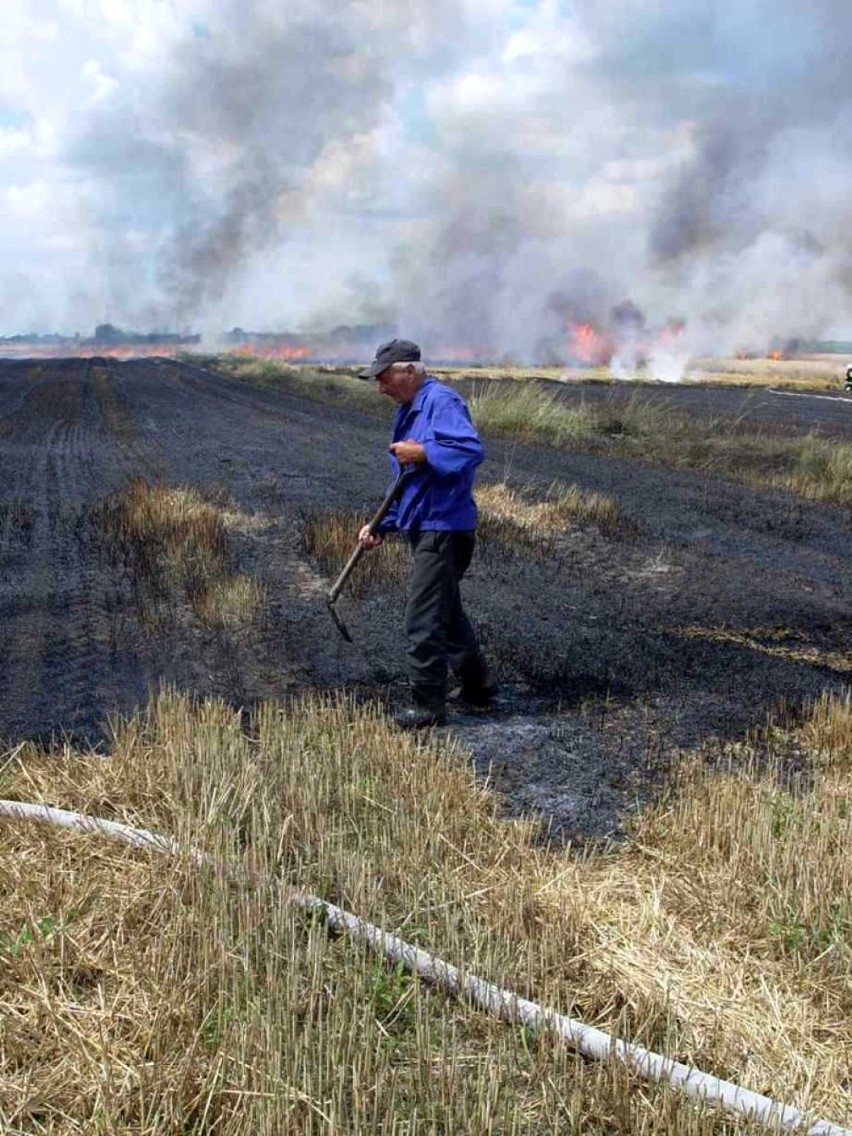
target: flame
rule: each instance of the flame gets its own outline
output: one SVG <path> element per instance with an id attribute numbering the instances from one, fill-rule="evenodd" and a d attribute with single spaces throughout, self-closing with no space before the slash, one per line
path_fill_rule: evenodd
<path id="1" fill-rule="evenodd" d="M 303 361 L 310 358 L 315 354 L 309 345 L 283 344 L 245 344 L 231 349 L 229 353 L 237 356 L 270 359 L 276 359 L 284 361 Z"/>
<path id="2" fill-rule="evenodd" d="M 569 324 L 567 328 L 567 350 L 569 358 L 573 361 L 583 364 L 593 366 L 608 365 L 614 353 L 613 345 L 607 336 L 597 331 L 591 323 L 585 322 L 577 324 Z"/>
<path id="3" fill-rule="evenodd" d="M 372 356 L 376 344 L 365 345 L 361 343 L 331 340 L 320 337 L 314 340 L 298 339 L 294 336 L 282 341 L 272 337 L 267 341 L 257 338 L 227 348 L 229 354 L 240 357 L 274 359 L 291 362 L 301 362 L 331 364 L 362 364 Z M 450 343 L 437 343 L 429 352 L 429 361 L 437 365 L 468 365 L 495 361 L 499 356 L 499 351 L 484 345 L 463 345 Z"/>
<path id="4" fill-rule="evenodd" d="M 685 358 L 688 347 L 684 320 L 672 318 L 656 327 L 637 321 L 626 323 L 613 316 L 608 325 L 598 326 L 562 305 L 557 316 L 563 330 L 555 337 L 549 337 L 532 361 L 554 365 L 560 362 L 578 367 L 609 367 L 622 378 L 648 367 L 659 366 L 661 357 Z M 217 349 L 235 356 L 311 364 L 360 365 L 371 358 L 377 343 L 360 324 L 357 328 L 341 327 L 312 337 L 295 332 L 265 333 L 245 333 L 238 329 L 225 334 Z M 41 359 L 102 357 L 118 360 L 155 357 L 171 357 L 192 349 L 187 345 L 198 341 L 199 337 L 166 336 L 161 343 L 146 335 L 144 342 L 99 343 L 92 339 L 64 339 L 46 336 L 29 341 L 17 336 L 0 339 L 0 357 Z M 450 340 L 429 345 L 427 359 L 435 365 L 456 366 L 500 364 L 511 365 L 518 360 L 488 343 L 458 343 Z M 799 340 L 775 336 L 762 345 L 742 343 L 735 357 L 744 360 L 765 358 L 776 361 L 795 359 L 802 347 Z"/>
<path id="5" fill-rule="evenodd" d="M 26 343 L 28 342 L 0 342 L 0 357 L 13 358 L 56 359 L 80 358 L 109 358 L 119 360 L 154 357 L 173 357 L 179 352 L 187 350 L 186 345 L 162 344 L 151 343 L 132 345 L 79 344 L 72 342 L 53 344 Z"/>
<path id="6" fill-rule="evenodd" d="M 678 320 L 672 320 L 660 329 L 656 334 L 655 340 L 658 347 L 668 350 L 671 350 L 679 346 L 680 339 L 685 326 L 685 322 Z"/>
<path id="7" fill-rule="evenodd" d="M 736 353 L 735 358 L 739 360 L 752 360 L 763 358 L 774 361 L 782 361 L 790 358 L 789 352 L 783 348 L 773 348 L 764 352 L 757 350 L 749 350 L 745 348 L 740 348 Z"/>

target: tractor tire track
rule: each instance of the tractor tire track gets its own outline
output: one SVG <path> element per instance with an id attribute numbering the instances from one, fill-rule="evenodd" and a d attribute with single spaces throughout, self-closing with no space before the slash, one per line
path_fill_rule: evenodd
<path id="1" fill-rule="evenodd" d="M 91 738 L 97 734 L 106 695 L 119 684 L 138 686 L 139 670 L 130 651 L 119 659 L 117 613 L 121 609 L 120 591 L 95 554 L 88 510 L 102 491 L 105 467 L 120 468 L 121 461 L 102 462 L 102 452 L 118 449 L 105 429 L 86 363 L 78 361 L 61 368 L 54 367 L 6 420 L 11 427 L 1 451 L 7 519 L 0 533 L 0 561 L 5 567 L 0 583 L 0 653 L 5 665 L 0 691 L 0 732 L 7 737 L 48 737 L 56 733 Z"/>

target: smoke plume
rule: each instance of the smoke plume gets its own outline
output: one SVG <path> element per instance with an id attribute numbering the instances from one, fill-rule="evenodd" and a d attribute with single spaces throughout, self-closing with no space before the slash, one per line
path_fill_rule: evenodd
<path id="1" fill-rule="evenodd" d="M 177 0 L 170 6 L 115 0 L 108 14 L 68 4 L 54 22 L 23 19 L 24 0 L 14 0 L 15 64 L 0 97 L 0 164 L 4 172 L 9 260 L 0 276 L 7 331 L 85 328 L 104 318 L 126 326 L 291 329 L 385 321 L 437 351 L 529 361 L 566 358 L 569 329 L 587 325 L 611 339 L 615 367 L 631 365 L 648 334 L 683 327 L 675 354 L 763 350 L 773 338 L 852 334 L 852 113 L 852 9 L 837 0 L 725 0 L 711 7 L 697 0 L 593 0 L 496 0 L 383 5 L 367 0 Z M 69 78 L 78 84 L 79 98 L 68 100 Z"/>

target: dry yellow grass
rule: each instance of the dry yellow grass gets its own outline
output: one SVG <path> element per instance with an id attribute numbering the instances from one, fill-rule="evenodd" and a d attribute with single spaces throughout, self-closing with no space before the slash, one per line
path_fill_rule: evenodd
<path id="1" fill-rule="evenodd" d="M 840 356 L 806 357 L 795 359 L 695 359 L 691 361 L 687 375 L 689 381 L 707 384 L 720 383 L 728 385 L 766 387 L 795 390 L 837 390 L 842 388 L 846 369 L 852 359 Z"/>
<path id="2" fill-rule="evenodd" d="M 331 579 L 339 574 L 356 546 L 358 532 L 369 519 L 366 515 L 337 511 L 329 513 L 310 514 L 305 519 L 303 527 L 303 539 L 306 552 L 318 565 L 323 574 Z M 366 553 L 347 583 L 347 591 L 355 597 L 363 597 L 373 585 L 401 585 L 407 573 L 409 561 L 408 550 L 400 540 L 388 539 L 381 546 Z"/>
<path id="3" fill-rule="evenodd" d="M 228 501 L 204 498 L 192 488 L 153 485 L 139 478 L 106 500 L 98 516 L 114 556 L 124 558 L 131 571 L 140 601 L 140 611 L 146 622 L 156 621 L 160 605 L 172 605 L 179 596 L 188 602 L 198 619 L 207 626 L 222 628 L 250 623 L 262 617 L 267 601 L 265 585 L 236 571 L 228 529 L 249 523 Z"/>
<path id="4" fill-rule="evenodd" d="M 279 883 L 298 883 L 525 995 L 841 1122 L 849 1113 L 848 1061 L 852 1046 L 850 883 L 852 711 L 849 700 L 823 699 L 803 725 L 702 760 L 685 760 L 666 800 L 638 816 L 628 842 L 581 856 L 542 848 L 528 824 L 499 820 L 492 800 L 455 748 L 393 732 L 376 710 L 324 699 L 261 707 L 248 734 L 236 713 L 218 702 L 197 705 L 166 691 L 143 713 L 117 728 L 111 758 L 22 748 L 0 763 L 0 796 L 39 800 L 172 833 L 247 871 L 249 885 L 212 866 L 202 871 L 90 837 L 3 821 L 0 834 L 0 1123 L 29 1132 L 202 1133 L 460 1132 L 686 1133 L 752 1132 L 751 1125 L 704 1114 L 666 1090 L 639 1087 L 620 1071 L 576 1063 L 563 1048 L 444 1000 L 344 940 L 330 939 L 320 919 L 292 910 Z"/>
<path id="5" fill-rule="evenodd" d="M 770 386 L 793 390 L 837 390 L 842 387 L 847 366 L 852 362 L 852 357 L 838 356 L 806 356 L 790 359 L 754 358 L 691 358 L 685 365 L 682 382 L 688 385 L 727 385 L 765 387 Z M 609 367 L 575 367 L 567 366 L 533 367 L 492 364 L 475 366 L 445 366 L 433 368 L 434 372 L 445 380 L 502 380 L 527 382 L 533 380 L 567 383 L 637 384 L 663 388 L 672 384 L 655 379 L 652 371 L 642 367 L 616 376 Z"/>
<path id="6" fill-rule="evenodd" d="M 765 655 L 832 669 L 841 674 L 852 673 L 852 652 L 829 651 L 813 645 L 802 632 L 784 628 L 756 628 L 748 630 L 740 630 L 724 627 L 702 627 L 693 625 L 675 629 L 675 633 L 691 638 L 717 642 L 726 642 L 741 646 Z"/>
<path id="7" fill-rule="evenodd" d="M 624 527 L 618 502 L 607 495 L 585 491 L 576 486 L 554 482 L 537 501 L 502 482 L 478 485 L 475 494 L 479 509 L 478 538 L 486 550 L 491 543 L 510 549 L 520 545 L 548 551 L 556 537 L 580 526 L 594 525 L 603 532 L 612 533 Z M 306 552 L 318 565 L 324 576 L 331 578 L 339 573 L 355 546 L 357 534 L 368 517 L 339 511 L 308 515 L 304 520 L 303 537 Z M 362 597 L 375 585 L 401 585 L 409 569 L 409 554 L 404 542 L 391 538 L 364 557 L 347 585 L 353 596 Z"/>
<path id="8" fill-rule="evenodd" d="M 530 500 L 504 482 L 480 485 L 475 492 L 481 516 L 480 533 L 483 540 L 504 538 L 513 541 L 520 535 L 528 541 L 542 543 L 577 526 L 593 525 L 605 532 L 615 531 L 620 526 L 620 507 L 618 501 L 608 495 L 582 490 L 578 486 L 553 483 L 545 493 L 542 500 Z M 507 524 L 511 531 L 505 532 Z"/>
<path id="9" fill-rule="evenodd" d="M 686 363 L 682 382 L 691 385 L 727 385 L 765 387 L 770 386 L 793 390 L 839 390 L 843 385 L 846 368 L 852 361 L 849 356 L 805 356 L 794 359 L 693 358 Z M 538 379 L 565 383 L 584 382 L 652 385 L 657 389 L 671 384 L 656 380 L 652 372 L 644 368 L 638 368 L 616 377 L 609 367 L 526 367 L 494 364 L 474 367 L 440 367 L 434 369 L 436 374 L 450 381 L 462 379 L 508 380 L 527 381 Z"/>

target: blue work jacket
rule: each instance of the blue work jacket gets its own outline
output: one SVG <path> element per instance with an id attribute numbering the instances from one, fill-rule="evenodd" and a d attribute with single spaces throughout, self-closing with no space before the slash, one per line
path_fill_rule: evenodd
<path id="1" fill-rule="evenodd" d="M 472 492 L 475 470 L 484 457 L 484 449 L 472 421 L 466 404 L 459 393 L 428 375 L 410 405 L 398 407 L 393 429 L 392 441 L 415 441 L 424 444 L 427 462 L 413 466 L 400 496 L 378 528 L 381 533 L 392 531 L 411 533 L 423 530 L 472 530 L 476 527 L 477 509 Z M 399 474 L 400 466 L 395 457 L 390 455 L 395 478 Z"/>

